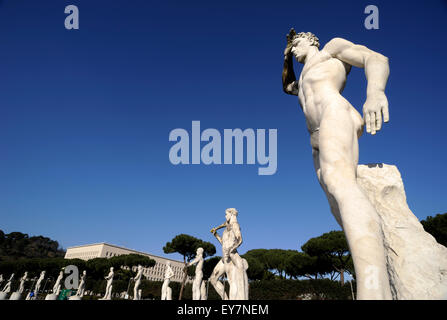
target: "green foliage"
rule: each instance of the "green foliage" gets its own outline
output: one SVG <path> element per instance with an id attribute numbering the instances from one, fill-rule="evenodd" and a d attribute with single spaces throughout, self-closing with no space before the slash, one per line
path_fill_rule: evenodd
<path id="1" fill-rule="evenodd" d="M 212 243 L 204 241 L 189 235 L 185 234 L 181 234 L 174 237 L 171 242 L 167 242 L 163 249 L 164 253 L 173 253 L 177 252 L 183 256 L 185 261 L 191 261 L 196 256 L 196 252 L 199 247 L 201 247 L 204 249 L 203 256 L 205 258 L 208 256 L 213 256 L 216 252 L 216 248 Z"/>
<path id="2" fill-rule="evenodd" d="M 202 240 L 186 234 L 181 234 L 174 237 L 171 242 L 167 242 L 165 246 L 163 247 L 163 251 L 168 254 L 177 252 L 182 255 L 185 263 L 189 262 L 195 258 L 197 249 L 201 247 L 204 249 L 203 253 L 203 257 L 211 256 L 216 253 L 216 249 L 214 245 L 210 242 L 206 242 Z M 179 296 L 179 300 L 181 300 L 183 295 L 183 291 L 186 280 L 186 275 L 183 279 L 181 287 Z M 192 269 L 190 268 L 187 272 L 188 274 L 192 274 Z"/>
<path id="3" fill-rule="evenodd" d="M 208 279 L 210 278 L 213 271 L 218 262 L 220 261 L 221 257 L 217 256 L 215 257 L 209 258 L 204 260 L 204 264 L 202 269 L 203 273 L 203 279 Z"/>
<path id="4" fill-rule="evenodd" d="M 310 256 L 316 258 L 314 274 L 318 274 L 322 275 L 327 274 L 331 274 L 331 278 L 334 278 L 338 273 L 341 277 L 341 281 L 343 282 L 343 272 L 347 271 L 353 274 L 353 264 L 348 245 L 343 231 L 331 231 L 320 236 L 310 239 L 301 247 L 303 251 Z"/>
<path id="5" fill-rule="evenodd" d="M 306 253 L 296 251 L 288 256 L 286 263 L 286 273 L 297 280 L 300 277 L 310 277 L 312 276 L 317 277 L 321 271 L 317 266 L 317 258 L 310 256 Z"/>
<path id="6" fill-rule="evenodd" d="M 60 249 L 58 242 L 42 236 L 37 236 L 29 237 L 28 234 L 24 234 L 19 232 L 13 232 L 6 234 L 0 229 L 0 261 L 11 260 L 16 260 L 22 258 L 48 258 L 63 257 L 65 253 L 64 250 Z"/>
<path id="7" fill-rule="evenodd" d="M 274 279 L 276 280 L 270 280 L 254 281 L 250 282 L 249 293 L 249 300 L 299 300 L 304 299 L 307 295 L 307 298 L 322 300 L 349 300 L 352 298 L 350 284 L 345 282 L 344 286 L 337 282 L 328 279 L 306 280 Z"/>
<path id="8" fill-rule="evenodd" d="M 290 259 L 297 251 L 293 250 L 273 249 L 255 249 L 249 251 L 243 256 L 249 264 L 249 268 L 247 271 L 249 279 L 256 280 L 272 278 L 272 274 L 280 278 L 283 278 L 290 275 L 287 271 L 291 269 L 288 266 L 288 262 Z"/>
<path id="9" fill-rule="evenodd" d="M 420 221 L 426 232 L 430 233 L 434 237 L 438 243 L 447 247 L 447 213 L 442 214 L 437 214 L 435 217 L 429 216 L 425 220 Z"/>

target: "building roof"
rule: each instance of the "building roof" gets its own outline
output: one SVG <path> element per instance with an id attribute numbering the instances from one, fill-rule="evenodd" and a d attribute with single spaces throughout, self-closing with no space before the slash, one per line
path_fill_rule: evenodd
<path id="1" fill-rule="evenodd" d="M 104 242 L 99 242 L 101 243 L 97 243 L 82 245 L 67 247 L 67 251 L 69 249 L 86 247 L 98 245 L 105 245 L 113 247 L 120 249 L 134 252 L 138 254 L 147 255 L 158 258 L 172 261 L 180 263 L 185 263 L 182 261 L 176 260 L 169 258 L 159 256 L 149 253 L 147 253 L 135 250 L 112 244 Z"/>

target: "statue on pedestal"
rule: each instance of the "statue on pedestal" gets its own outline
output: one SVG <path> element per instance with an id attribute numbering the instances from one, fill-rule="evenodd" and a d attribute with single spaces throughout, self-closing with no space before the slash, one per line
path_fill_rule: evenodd
<path id="1" fill-rule="evenodd" d="M 134 296 L 133 300 L 141 300 L 141 292 L 139 289 L 140 283 L 141 285 L 141 281 L 143 274 L 143 267 L 140 265 L 138 265 L 138 270 L 137 274 L 134 279 L 135 283 L 134 288 Z"/>
<path id="2" fill-rule="evenodd" d="M 38 294 L 41 286 L 41 284 L 45 276 L 46 271 L 42 271 L 40 274 L 40 275 L 33 290 L 27 295 L 26 300 L 33 300 L 37 299 Z"/>
<path id="3" fill-rule="evenodd" d="M 162 284 L 161 300 L 172 300 L 172 290 L 169 286 L 170 280 L 174 275 L 174 273 L 171 267 L 171 265 L 169 261 L 167 261 L 166 264 L 166 268 L 165 272 L 163 286 Z"/>
<path id="4" fill-rule="evenodd" d="M 23 276 L 20 278 L 20 282 L 19 287 L 17 290 L 18 291 L 13 292 L 9 298 L 9 300 L 20 300 L 21 298 L 21 296 L 24 291 L 24 284 L 27 279 L 27 272 L 25 272 Z"/>
<path id="5" fill-rule="evenodd" d="M 114 275 L 114 268 L 112 267 L 111 266 L 109 274 L 105 277 L 106 281 L 107 279 L 106 290 L 104 297 L 100 300 L 111 300 L 112 296 L 112 286 Z"/>
<path id="6" fill-rule="evenodd" d="M 24 285 L 27 280 L 28 276 L 28 272 L 25 272 L 23 276 L 22 277 L 21 279 L 20 277 L 20 283 L 18 291 L 21 295 L 24 291 Z"/>
<path id="7" fill-rule="evenodd" d="M 205 295 L 202 295 L 203 273 L 202 269 L 203 267 L 204 262 L 203 253 L 203 248 L 198 248 L 196 252 L 196 256 L 192 261 L 187 264 L 185 268 L 192 265 L 196 264 L 195 275 L 195 277 L 192 286 L 192 299 L 195 300 L 206 300 L 206 292 L 205 290 Z"/>
<path id="8" fill-rule="evenodd" d="M 237 249 L 242 243 L 242 237 L 239 224 L 237 220 L 238 211 L 234 208 L 230 208 L 225 210 L 225 214 L 226 221 L 221 225 L 212 229 L 211 232 L 222 245 L 222 250 L 223 254 L 222 258 L 216 265 L 210 278 L 210 282 L 223 300 L 248 300 L 249 295 L 248 280 L 246 271 L 248 268 L 248 262 L 238 254 Z M 220 277 L 225 274 L 227 276 L 230 287 L 229 295 L 227 296 L 223 285 L 219 280 Z M 222 228 L 225 228 L 221 238 L 216 231 Z"/>
<path id="9" fill-rule="evenodd" d="M 11 284 L 14 277 L 14 272 L 10 277 L 3 289 L 3 290 L 0 291 L 0 300 L 5 300 L 8 294 L 11 290 Z"/>
<path id="10" fill-rule="evenodd" d="M 86 270 L 84 270 L 82 275 L 80 279 L 80 283 L 77 290 L 76 295 L 77 296 L 82 298 L 84 295 L 85 286 L 86 276 Z"/>
<path id="11" fill-rule="evenodd" d="M 382 128 L 382 122 L 389 122 L 388 102 L 385 92 L 389 71 L 388 57 L 341 38 L 333 38 L 320 50 L 319 40 L 313 33 L 296 33 L 292 28 L 287 36 L 282 77 L 283 89 L 285 93 L 297 96 L 306 119 L 316 174 L 322 188 L 326 194 L 333 215 L 345 233 L 355 268 L 358 300 L 395 299 L 447 298 L 447 274 L 442 271 L 447 263 L 447 250 L 430 238 L 407 206 L 400 175 L 396 168 L 382 164 L 371 166 L 358 166 L 359 149 L 358 141 L 366 124 L 366 132 L 373 135 Z M 364 68 L 367 81 L 366 100 L 363 106 L 363 117 L 341 94 L 352 66 Z M 293 70 L 293 58 L 304 65 L 298 81 Z M 425 249 L 416 253 L 411 248 L 419 245 L 425 243 Z M 403 230 L 411 230 L 416 241 L 412 241 Z M 429 272 L 417 267 L 420 263 L 434 272 Z"/>
<path id="12" fill-rule="evenodd" d="M 2 292 L 7 293 L 11 292 L 11 285 L 14 278 L 14 273 L 12 273 L 5 286 L 2 291 Z"/>
<path id="13" fill-rule="evenodd" d="M 52 294 L 59 295 L 61 287 L 61 281 L 63 277 L 64 273 L 62 270 L 61 270 L 59 274 L 58 278 L 57 278 L 52 290 Z"/>
<path id="14" fill-rule="evenodd" d="M 292 28 L 287 37 L 287 45 L 284 52 L 283 89 L 285 93 L 298 96 L 300 104 L 305 115 L 310 138 L 315 169 L 320 183 L 327 196 L 333 214 L 345 233 L 356 270 L 357 292 L 358 299 L 391 299 L 391 293 L 386 266 L 386 258 L 379 215 L 356 181 L 358 158 L 358 138 L 362 135 L 364 123 L 368 133 L 374 134 L 382 128 L 382 120 L 387 123 L 389 119 L 388 105 L 385 88 L 389 74 L 388 58 L 365 47 L 340 38 L 331 39 L 321 50 L 318 38 L 310 32 L 296 34 Z M 341 94 L 352 66 L 363 68 L 368 81 L 366 102 L 363 107 L 364 119 Z M 367 284 L 368 274 L 372 267 L 377 274 L 378 286 L 372 287 Z M 296 80 L 293 69 L 293 56 L 300 63 L 304 64 L 300 77 Z"/>

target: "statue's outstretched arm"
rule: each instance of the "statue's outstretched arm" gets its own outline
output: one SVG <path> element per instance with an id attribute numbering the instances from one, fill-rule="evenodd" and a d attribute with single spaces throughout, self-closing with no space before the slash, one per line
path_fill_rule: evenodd
<path id="1" fill-rule="evenodd" d="M 323 50 L 327 51 L 334 57 L 348 64 L 365 69 L 365 74 L 368 82 L 367 89 L 367 99 L 363 107 L 364 120 L 366 125 L 366 129 L 368 133 L 374 134 L 381 129 L 382 123 L 382 115 L 384 123 L 389 121 L 388 101 L 384 92 L 390 71 L 389 66 L 388 58 L 381 54 L 373 51 L 362 45 L 357 45 L 344 39 L 338 38 L 334 38 L 326 44 Z"/>

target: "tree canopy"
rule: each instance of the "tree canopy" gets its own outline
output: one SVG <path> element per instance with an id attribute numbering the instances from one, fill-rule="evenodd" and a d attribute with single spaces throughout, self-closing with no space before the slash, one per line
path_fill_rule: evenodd
<path id="1" fill-rule="evenodd" d="M 213 244 L 194 237 L 186 234 L 179 234 L 172 239 L 171 242 L 167 242 L 163 249 L 164 253 L 173 253 L 177 252 L 183 256 L 185 262 L 188 262 L 195 258 L 197 249 L 201 246 L 204 250 L 203 255 L 204 259 L 208 256 L 212 256 L 216 253 L 216 249 Z"/>
<path id="2" fill-rule="evenodd" d="M 438 243 L 447 247 L 447 213 L 442 214 L 437 214 L 435 217 L 429 216 L 425 220 L 420 221 L 426 232 L 430 233 L 434 237 Z"/>
<path id="3" fill-rule="evenodd" d="M 19 232 L 13 232 L 6 234 L 0 229 L 0 261 L 9 260 L 16 260 L 22 258 L 48 258 L 63 257 L 65 253 L 59 246 L 59 243 L 47 237 L 39 236 L 28 237 L 30 235 Z"/>
<path id="4" fill-rule="evenodd" d="M 184 234 L 179 234 L 173 238 L 170 242 L 167 242 L 163 249 L 164 253 L 180 253 L 183 257 L 184 263 L 189 262 L 195 258 L 197 249 L 201 247 L 204 251 L 203 252 L 203 257 L 211 256 L 216 253 L 216 249 L 213 244 L 194 237 L 190 235 Z M 185 273 L 183 279 L 180 291 L 179 300 L 181 300 L 185 283 L 186 281 L 187 273 Z"/>
<path id="5" fill-rule="evenodd" d="M 352 260 L 347 242 L 343 231 L 331 231 L 318 237 L 312 238 L 305 243 L 301 248 L 303 252 L 316 259 L 315 264 L 317 268 L 316 272 L 320 274 L 330 274 L 332 279 L 339 275 L 342 283 L 344 282 L 344 272 L 347 271 L 352 274 L 354 273 Z"/>

